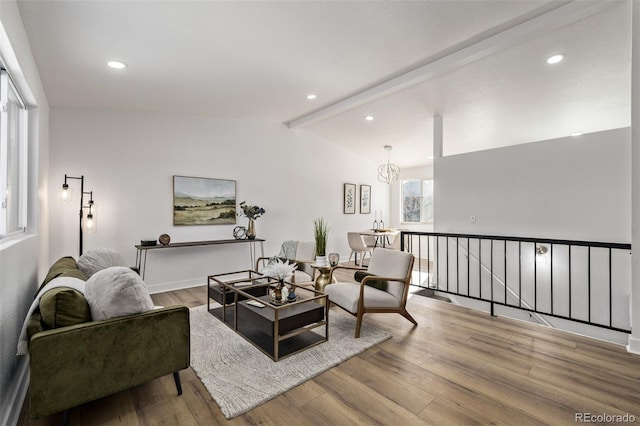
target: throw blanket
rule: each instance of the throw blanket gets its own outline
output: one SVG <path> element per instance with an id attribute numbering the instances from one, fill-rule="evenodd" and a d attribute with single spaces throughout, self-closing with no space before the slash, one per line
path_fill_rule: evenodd
<path id="1" fill-rule="evenodd" d="M 41 289 L 32 303 L 23 324 L 22 330 L 18 340 L 17 355 L 23 355 L 27 354 L 28 348 L 27 331 L 27 327 L 29 319 L 35 310 L 39 305 L 40 297 L 49 290 L 60 287 L 65 287 L 74 289 L 84 294 L 85 282 L 77 278 L 71 277 L 58 277 L 47 284 Z"/>
<path id="2" fill-rule="evenodd" d="M 293 260 L 297 259 L 296 258 L 297 247 L 298 241 L 289 240 L 283 242 L 279 256 L 279 257 L 283 257 L 287 259 Z"/>

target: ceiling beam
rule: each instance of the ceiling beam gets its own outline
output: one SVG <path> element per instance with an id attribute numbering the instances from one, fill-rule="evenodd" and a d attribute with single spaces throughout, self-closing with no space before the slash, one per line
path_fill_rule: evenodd
<path id="1" fill-rule="evenodd" d="M 536 37 L 541 36 L 587 17 L 601 12 L 618 3 L 614 1 L 599 1 L 595 2 L 575 0 L 571 1 L 554 1 L 525 15 L 476 36 L 447 50 L 415 67 L 314 111 L 283 123 L 291 130 L 312 124 L 373 101 L 473 62 L 477 61 Z"/>

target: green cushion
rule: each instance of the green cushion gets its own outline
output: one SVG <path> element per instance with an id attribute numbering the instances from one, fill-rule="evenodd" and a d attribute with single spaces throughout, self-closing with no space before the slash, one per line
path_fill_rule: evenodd
<path id="1" fill-rule="evenodd" d="M 364 284 L 376 288 L 380 290 L 387 291 L 388 287 L 388 282 L 384 280 L 369 280 Z M 356 271 L 354 277 L 357 282 L 362 282 L 363 279 L 368 276 L 376 276 L 372 274 L 365 271 Z"/>
<path id="2" fill-rule="evenodd" d="M 83 295 L 83 294 L 71 288 L 65 287 L 58 287 L 50 290 L 43 294 L 40 300 L 39 306 L 42 317 L 42 321 L 49 327 L 54 328 L 64 327 L 91 321 L 90 308 Z"/>
<path id="3" fill-rule="evenodd" d="M 86 282 L 87 278 L 86 275 L 79 270 L 76 262 L 74 258 L 70 256 L 61 258 L 52 265 L 47 274 L 43 282 L 38 290 L 39 291 L 48 283 L 54 279 L 61 276 L 72 277 L 80 279 Z"/>
<path id="4" fill-rule="evenodd" d="M 36 308 L 36 310 L 27 321 L 27 335 L 30 340 L 33 335 L 42 331 L 45 330 L 41 321 L 42 318 L 40 313 Z"/>

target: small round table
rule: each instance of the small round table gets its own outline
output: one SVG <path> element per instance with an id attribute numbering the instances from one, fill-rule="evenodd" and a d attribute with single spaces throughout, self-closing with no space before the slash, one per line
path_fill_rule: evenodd
<path id="1" fill-rule="evenodd" d="M 310 265 L 318 271 L 318 275 L 315 279 L 314 287 L 316 291 L 324 293 L 324 288 L 329 284 L 338 282 L 335 277 L 331 278 L 331 272 L 334 267 L 329 265 L 321 265 L 314 263 Z"/>

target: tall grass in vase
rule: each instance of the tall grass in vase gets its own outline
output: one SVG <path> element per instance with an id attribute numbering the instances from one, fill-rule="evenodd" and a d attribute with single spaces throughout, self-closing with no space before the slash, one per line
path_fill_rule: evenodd
<path id="1" fill-rule="evenodd" d="M 314 220 L 314 236 L 316 248 L 316 263 L 320 265 L 327 266 L 326 255 L 326 250 L 327 246 L 328 236 L 329 229 L 327 224 L 323 218 L 318 218 Z"/>

